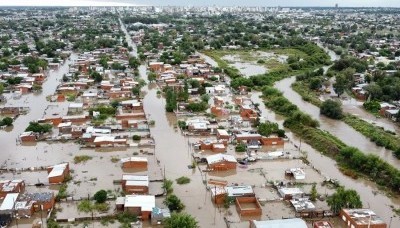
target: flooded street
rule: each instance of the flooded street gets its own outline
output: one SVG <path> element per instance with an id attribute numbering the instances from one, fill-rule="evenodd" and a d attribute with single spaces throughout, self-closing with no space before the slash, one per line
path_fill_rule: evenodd
<path id="1" fill-rule="evenodd" d="M 12 94 L 5 94 L 7 100 L 6 107 L 15 106 L 13 107 L 21 106 L 30 108 L 29 112 L 25 115 L 18 117 L 14 123 L 12 130 L 8 132 L 4 131 L 0 131 L 0 141 L 3 146 L 0 152 L 1 156 L 1 160 L 0 167 L 5 166 L 10 167 L 27 167 L 43 165 L 50 165 L 53 163 L 59 163 L 62 159 L 61 155 L 58 153 L 63 146 L 44 143 L 33 144 L 30 146 L 25 146 L 17 145 L 16 141 L 18 137 L 28 126 L 30 121 L 35 121 L 43 117 L 46 109 L 50 106 L 56 105 L 58 104 L 47 101 L 46 97 L 54 94 L 64 74 L 68 73 L 70 64 L 78 57 L 73 53 L 67 61 L 57 70 L 49 72 L 48 77 L 43 86 L 43 91 L 39 93 L 31 93 L 23 96 L 16 100 L 12 98 Z M 43 161 L 38 157 L 47 159 Z M 66 150 L 71 149 L 67 145 Z"/>

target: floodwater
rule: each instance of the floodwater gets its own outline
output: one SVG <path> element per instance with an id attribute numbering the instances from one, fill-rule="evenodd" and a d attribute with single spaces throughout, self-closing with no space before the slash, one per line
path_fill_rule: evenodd
<path id="1" fill-rule="evenodd" d="M 167 178 L 173 180 L 181 176 L 186 176 L 190 178 L 191 182 L 185 185 L 180 185 L 174 184 L 174 193 L 178 195 L 186 206 L 186 211 L 196 217 L 199 222 L 201 227 L 225 227 L 224 216 L 235 222 L 231 227 L 248 227 L 248 222 L 241 222 L 233 205 L 227 211 L 214 206 L 210 199 L 210 191 L 207 190 L 203 182 L 207 178 L 205 173 L 201 173 L 198 168 L 194 169 L 187 168 L 192 162 L 190 143 L 197 141 L 197 139 L 183 136 L 175 126 L 177 119 L 173 114 L 165 113 L 165 100 L 161 97 L 157 95 L 157 89 L 154 84 L 150 84 L 143 89 L 146 95 L 143 100 L 144 108 L 149 120 L 155 120 L 155 126 L 150 128 L 151 133 L 156 141 L 155 153 L 155 157 L 160 161 L 161 167 Z M 337 168 L 335 161 L 327 157 L 323 156 L 306 144 L 302 142 L 301 149 L 307 152 L 308 158 L 316 169 L 322 170 L 324 176 L 328 176 L 331 178 L 338 179 L 342 185 L 349 186 L 359 192 L 364 203 L 365 207 L 369 207 L 381 216 L 385 221 L 389 221 L 393 213 L 389 205 L 393 205 L 397 208 L 400 204 L 398 200 L 391 199 L 382 194 L 374 194 L 378 192 L 375 185 L 368 181 L 364 180 L 355 180 L 343 175 Z M 237 175 L 231 176 L 219 175 L 215 173 L 206 174 L 219 178 L 225 179 L 231 183 L 249 183 L 249 181 L 256 186 L 255 190 L 266 197 L 275 195 L 269 193 L 262 184 L 266 182 L 265 178 L 260 175 L 255 175 L 249 171 L 260 167 L 265 168 L 266 172 L 270 172 L 272 176 L 265 175 L 271 179 L 283 177 L 281 170 L 287 168 L 278 161 L 268 161 L 266 162 L 258 162 L 245 169 L 237 168 Z M 255 103 L 259 103 L 264 118 L 278 123 L 282 126 L 283 118 L 266 109 L 262 101 L 259 97 L 260 93 L 254 93 L 252 98 Z M 291 166 L 297 165 L 305 168 L 312 178 L 318 180 L 318 176 L 312 168 L 304 165 L 298 160 L 293 160 L 294 164 L 288 164 Z M 290 144 L 299 144 L 299 139 L 288 132 L 288 136 L 291 140 Z M 142 77 L 147 81 L 146 72 L 146 66 L 141 66 L 139 70 Z M 287 205 L 277 205 L 275 211 L 281 210 L 286 214 L 285 210 L 289 210 Z M 400 221 L 397 217 L 392 220 L 393 227 L 400 227 Z M 266 204 L 264 208 L 271 210 L 271 205 Z M 278 218 L 283 214 L 279 213 L 274 216 Z M 129 38 L 128 43 L 132 46 L 134 46 Z M 264 210 L 263 216 L 270 216 L 264 213 L 268 210 Z M 200 169 L 205 167 L 200 166 Z"/>
<path id="2" fill-rule="evenodd" d="M 369 153 L 374 154 L 380 157 L 397 168 L 400 168 L 400 160 L 394 157 L 392 151 L 385 149 L 385 148 L 376 146 L 376 144 L 364 136 L 342 121 L 338 120 L 331 119 L 320 114 L 320 109 L 317 107 L 303 100 L 299 94 L 294 91 L 291 87 L 292 83 L 297 79 L 293 76 L 294 77 L 287 78 L 280 81 L 275 84 L 276 88 L 283 92 L 284 96 L 288 99 L 294 104 L 298 106 L 302 111 L 312 116 L 312 117 L 320 122 L 320 128 L 332 134 L 337 137 L 345 143 L 350 146 L 356 147 L 365 153 Z"/>
<path id="3" fill-rule="evenodd" d="M 267 68 L 254 62 L 250 62 L 242 61 L 239 55 L 226 55 L 221 58 L 227 61 L 229 65 L 234 67 L 238 69 L 240 73 L 244 75 L 245 77 L 249 77 L 255 75 L 263 74 L 267 72 L 268 70 Z"/>

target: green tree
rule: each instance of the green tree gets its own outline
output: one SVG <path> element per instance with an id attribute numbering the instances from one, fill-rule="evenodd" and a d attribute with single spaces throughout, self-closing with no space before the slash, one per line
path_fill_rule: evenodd
<path id="1" fill-rule="evenodd" d="M 316 201 L 318 194 L 317 190 L 316 189 L 316 185 L 315 182 L 312 186 L 312 188 L 310 194 L 310 200 L 314 202 Z"/>
<path id="2" fill-rule="evenodd" d="M 172 194 L 171 194 L 166 197 L 166 198 L 163 202 L 172 212 L 177 211 L 175 212 L 179 212 L 183 210 L 185 206 L 184 205 L 181 201 L 176 195 Z"/>
<path id="3" fill-rule="evenodd" d="M 140 62 L 139 59 L 138 59 L 135 57 L 130 57 L 129 59 L 129 63 L 128 63 L 130 67 L 136 69 L 140 66 Z"/>
<path id="4" fill-rule="evenodd" d="M 13 124 L 13 119 L 10 117 L 5 117 L 4 119 L 0 121 L 0 126 L 4 126 L 4 125 L 8 126 L 12 126 Z"/>
<path id="5" fill-rule="evenodd" d="M 95 197 L 93 197 L 97 204 L 98 203 L 104 203 L 107 199 L 107 192 L 104 190 L 100 190 L 96 192 L 94 196 Z"/>
<path id="6" fill-rule="evenodd" d="M 332 195 L 328 197 L 327 202 L 333 212 L 336 214 L 343 208 L 362 208 L 362 203 L 360 199 L 360 197 L 356 191 L 351 189 L 349 190 L 345 190 L 344 187 L 339 187 L 336 192 Z"/>
<path id="7" fill-rule="evenodd" d="M 155 81 L 157 76 L 158 75 L 154 72 L 150 72 L 148 75 L 148 81 L 151 82 Z"/>
<path id="8" fill-rule="evenodd" d="M 341 119 L 343 116 L 343 112 L 341 106 L 342 105 L 338 102 L 330 99 L 325 101 L 324 101 L 321 106 L 320 113 L 330 118 L 335 119 Z"/>
<path id="9" fill-rule="evenodd" d="M 347 84 L 348 82 L 346 78 L 343 74 L 340 74 L 336 76 L 336 80 L 334 84 L 333 84 L 335 92 L 336 92 L 338 96 L 339 98 L 341 94 L 342 95 L 347 87 Z"/>
<path id="10" fill-rule="evenodd" d="M 48 124 L 40 124 L 36 122 L 30 122 L 29 126 L 27 127 L 25 131 L 30 131 L 38 133 L 43 133 L 50 132 L 52 129 L 52 125 Z"/>
<path id="11" fill-rule="evenodd" d="M 277 132 L 279 129 L 278 124 L 267 121 L 268 122 L 262 123 L 260 123 L 257 130 L 260 135 L 267 136 L 271 135 L 273 133 Z"/>
<path id="12" fill-rule="evenodd" d="M 198 223 L 195 219 L 195 218 L 188 214 L 184 213 L 172 213 L 170 218 L 166 218 L 164 221 L 164 227 L 167 228 L 199 228 Z"/>

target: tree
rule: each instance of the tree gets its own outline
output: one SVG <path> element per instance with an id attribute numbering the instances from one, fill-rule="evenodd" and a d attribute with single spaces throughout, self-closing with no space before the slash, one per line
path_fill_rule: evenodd
<path id="1" fill-rule="evenodd" d="M 100 190 L 96 192 L 93 198 L 96 202 L 97 203 L 104 203 L 107 199 L 107 192 L 104 190 Z"/>
<path id="2" fill-rule="evenodd" d="M 155 81 L 157 76 L 158 75 L 154 72 L 150 72 L 148 75 L 148 81 L 151 82 Z"/>
<path id="3" fill-rule="evenodd" d="M 310 200 L 314 202 L 316 201 L 318 194 L 317 190 L 316 189 L 316 185 L 315 182 L 312 186 L 312 188 L 310 194 Z"/>
<path id="4" fill-rule="evenodd" d="M 135 57 L 130 57 L 129 60 L 129 66 L 132 68 L 137 69 L 140 65 L 140 61 Z"/>
<path id="5" fill-rule="evenodd" d="M 340 74 L 336 76 L 336 80 L 334 84 L 333 84 L 335 92 L 336 92 L 338 96 L 339 98 L 341 94 L 342 95 L 347 87 L 347 83 L 348 83 L 345 76 L 342 74 Z"/>
<path id="6" fill-rule="evenodd" d="M 356 191 L 351 189 L 349 190 L 345 190 L 344 187 L 339 187 L 335 193 L 329 197 L 328 196 L 327 202 L 333 212 L 336 214 L 343 208 L 362 208 L 362 203 L 360 199 L 360 197 Z"/>
<path id="7" fill-rule="evenodd" d="M 181 201 L 176 195 L 172 194 L 167 196 L 163 203 L 173 212 L 174 211 L 179 212 L 183 210 L 185 206 L 184 205 Z"/>
<path id="8" fill-rule="evenodd" d="M 13 124 L 13 119 L 10 117 L 5 117 L 4 119 L 0 121 L 0 126 L 4 126 L 4 125 L 8 126 L 12 126 Z"/>
<path id="9" fill-rule="evenodd" d="M 171 217 L 165 219 L 164 222 L 164 227 L 167 228 L 199 228 L 198 223 L 195 219 L 195 218 L 188 214 L 184 213 L 173 213 L 172 212 Z"/>
<path id="10" fill-rule="evenodd" d="M 343 116 L 343 112 L 341 106 L 342 105 L 338 102 L 330 99 L 325 101 L 324 101 L 321 106 L 320 113 L 330 118 L 335 119 L 341 119 Z"/>
<path id="11" fill-rule="evenodd" d="M 257 130 L 260 135 L 267 136 L 267 137 L 273 133 L 277 132 L 279 129 L 278 124 L 267 121 L 268 122 L 262 123 L 260 123 Z"/>
<path id="12" fill-rule="evenodd" d="M 40 124 L 36 122 L 30 122 L 29 126 L 27 127 L 25 131 L 30 131 L 38 133 L 43 133 L 50 132 L 52 129 L 52 125 L 48 124 Z"/>
<path id="13" fill-rule="evenodd" d="M 0 85 L 0 96 L 4 91 L 4 86 L 1 82 Z"/>

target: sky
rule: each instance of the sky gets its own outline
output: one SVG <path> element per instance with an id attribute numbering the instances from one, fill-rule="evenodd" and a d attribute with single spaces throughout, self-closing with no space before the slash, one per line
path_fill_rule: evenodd
<path id="1" fill-rule="evenodd" d="M 333 7 L 336 3 L 340 6 L 345 7 L 400 7 L 400 0 L 199 0 L 125 0 L 0 0 L 0 6 L 124 6 L 147 5 L 152 5 L 159 6 L 163 5 L 178 6 L 207 6 L 211 5 L 226 6 L 321 6 L 325 7 L 328 6 Z"/>

